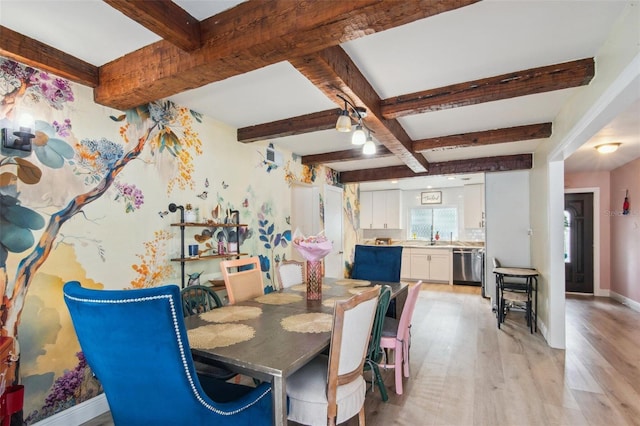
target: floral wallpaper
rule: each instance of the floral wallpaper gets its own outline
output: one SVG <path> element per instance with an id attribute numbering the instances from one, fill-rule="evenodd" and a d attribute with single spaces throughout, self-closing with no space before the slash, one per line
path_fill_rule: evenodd
<path id="1" fill-rule="evenodd" d="M 294 154 L 284 152 L 285 165 L 278 166 L 265 160 L 266 143 L 238 144 L 234 128 L 163 99 L 122 113 L 94 104 L 91 89 L 0 57 L 0 128 L 7 129 L 0 157 L 0 284 L 3 298 L 0 314 L 2 333 L 20 343 L 14 346 L 17 360 L 6 371 L 5 382 L 25 385 L 24 422 L 30 425 L 100 394 L 100 384 L 91 375 L 74 334 L 72 323 L 62 299 L 62 285 L 74 279 L 91 288 L 132 289 L 181 282 L 179 226 L 180 214 L 170 210 L 170 204 L 195 206 L 201 220 L 228 220 L 230 211 L 238 211 L 239 229 L 216 226 L 189 227 L 184 244 L 197 244 L 202 254 L 217 249 L 218 243 L 240 240 L 241 252 L 260 257 L 266 290 L 274 289 L 275 265 L 291 255 L 290 184 L 301 181 L 315 185 L 337 184 L 338 173 L 323 167 L 305 168 Z M 187 263 L 184 279 L 219 279 L 219 266 L 216 259 Z M 33 120 L 21 138 L 22 116 L 31 116 Z"/>

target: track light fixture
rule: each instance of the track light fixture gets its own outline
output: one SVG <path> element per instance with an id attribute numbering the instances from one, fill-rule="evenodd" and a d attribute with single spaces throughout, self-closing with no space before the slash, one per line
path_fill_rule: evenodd
<path id="1" fill-rule="evenodd" d="M 344 101 L 344 109 L 341 110 L 336 124 L 336 130 L 340 132 L 350 132 L 352 128 L 351 118 L 355 119 L 357 123 L 351 139 L 353 145 L 363 146 L 363 153 L 367 154 L 371 154 L 375 153 L 375 145 L 371 137 L 371 132 L 363 122 L 363 118 L 365 118 L 367 114 L 366 109 L 362 107 L 356 107 L 351 100 L 346 98 L 345 95 L 337 94 L 337 97 Z M 369 132 L 369 136 L 365 133 L 365 129 Z M 368 146 L 367 144 L 370 139 L 370 143 Z M 350 106 L 351 111 L 348 110 Z"/>
<path id="2" fill-rule="evenodd" d="M 371 155 L 376 153 L 376 146 L 371 135 L 371 132 L 369 132 L 367 139 L 364 145 L 363 146 L 363 154 L 367 155 Z"/>

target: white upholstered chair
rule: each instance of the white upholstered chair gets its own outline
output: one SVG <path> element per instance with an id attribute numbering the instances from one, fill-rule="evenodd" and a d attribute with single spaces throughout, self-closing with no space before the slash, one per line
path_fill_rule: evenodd
<path id="1" fill-rule="evenodd" d="M 250 257 L 223 261 L 219 262 L 229 300 L 229 304 L 233 304 L 260 296 L 264 294 L 264 288 L 260 266 L 259 257 Z"/>
<path id="2" fill-rule="evenodd" d="M 281 288 L 287 288 L 305 282 L 305 263 L 300 261 L 290 260 L 285 260 L 280 263 L 277 269 L 278 280 Z"/>
<path id="3" fill-rule="evenodd" d="M 359 425 L 364 426 L 364 404 L 366 389 L 366 383 L 363 377 L 363 367 L 375 313 L 378 303 L 379 287 L 375 287 L 347 300 L 336 302 L 334 311 L 330 350 L 329 356 L 320 355 L 292 375 L 287 380 L 287 394 L 289 398 L 289 420 L 306 425 L 337 424 L 359 415 Z"/>

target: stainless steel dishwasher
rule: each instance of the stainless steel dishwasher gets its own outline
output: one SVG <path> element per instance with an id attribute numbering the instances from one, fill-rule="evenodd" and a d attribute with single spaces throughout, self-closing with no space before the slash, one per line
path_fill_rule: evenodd
<path id="1" fill-rule="evenodd" d="M 453 250 L 453 283 L 457 284 L 481 286 L 482 283 L 484 256 L 483 257 L 484 250 L 476 248 L 458 248 Z"/>

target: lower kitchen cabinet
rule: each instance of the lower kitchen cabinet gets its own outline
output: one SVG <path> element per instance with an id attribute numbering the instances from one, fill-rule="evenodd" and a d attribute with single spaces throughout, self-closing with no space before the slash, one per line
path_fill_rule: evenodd
<path id="1" fill-rule="evenodd" d="M 406 279 L 445 282 L 452 284 L 452 255 L 450 249 L 409 248 L 404 247 L 403 251 L 401 276 Z"/>

